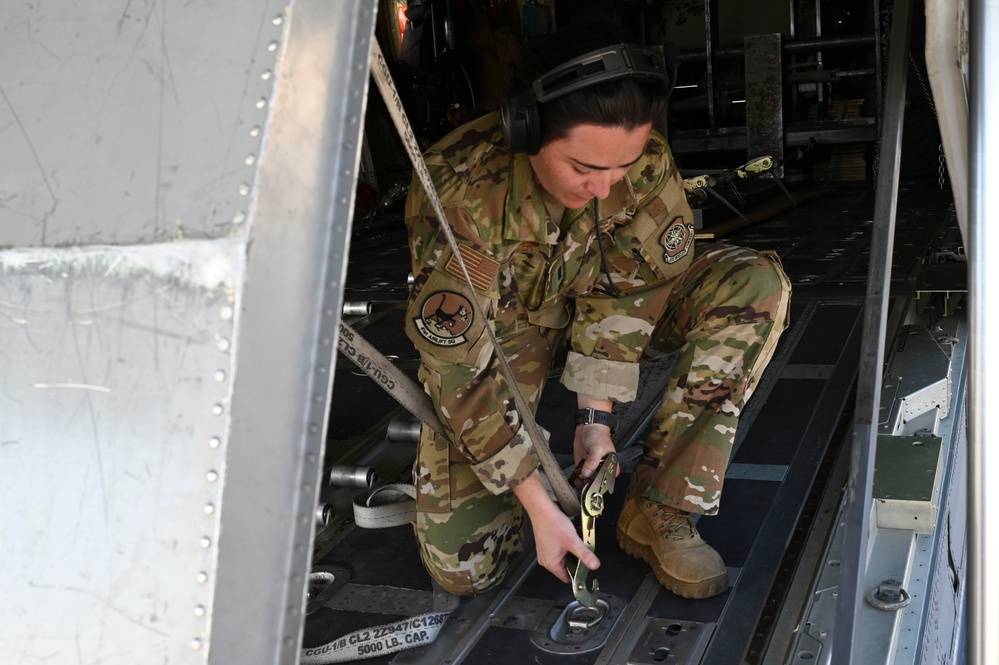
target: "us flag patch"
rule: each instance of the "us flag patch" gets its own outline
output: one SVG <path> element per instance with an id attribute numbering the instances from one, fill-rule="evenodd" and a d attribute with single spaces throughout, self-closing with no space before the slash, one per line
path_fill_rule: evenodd
<path id="1" fill-rule="evenodd" d="M 499 263 L 484 254 L 464 245 L 458 245 L 460 255 L 468 272 L 475 290 L 484 295 L 488 292 L 499 270 Z M 448 273 L 463 281 L 465 280 L 456 256 L 452 255 L 445 268 Z"/>

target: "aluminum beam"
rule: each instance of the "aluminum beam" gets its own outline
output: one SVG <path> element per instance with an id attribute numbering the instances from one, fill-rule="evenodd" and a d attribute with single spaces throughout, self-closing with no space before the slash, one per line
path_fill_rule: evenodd
<path id="1" fill-rule="evenodd" d="M 876 192 L 867 294 L 865 300 L 863 345 L 861 349 L 851 455 L 851 472 L 847 487 L 846 528 L 843 547 L 841 584 L 838 597 L 832 663 L 841 664 L 862 662 L 861 605 L 864 601 L 869 544 L 869 521 L 872 510 L 872 491 L 880 394 L 882 381 L 894 234 L 905 96 L 908 47 L 912 13 L 908 0 L 898 0 L 894 6 L 886 93 L 881 126 L 881 158 L 876 180 Z"/>
<path id="2" fill-rule="evenodd" d="M 967 56 L 968 16 L 966 3 L 962 0 L 928 0 L 925 4 L 926 26 L 925 62 L 939 124 L 960 230 L 966 243 L 969 239 L 968 216 L 968 167 L 970 163 L 968 149 L 968 123 Z"/>
<path id="3" fill-rule="evenodd" d="M 215 614 L 211 627 L 210 664 L 298 663 L 306 604 L 306 588 L 314 537 L 314 517 L 322 482 L 322 463 L 353 208 L 377 0 L 342 2 L 298 0 L 290 9 L 288 34 L 259 175 L 249 248 L 238 343 L 239 363 L 232 399 L 232 426 L 221 515 Z"/>
<path id="4" fill-rule="evenodd" d="M 995 405 L 999 389 L 999 350 L 994 343 L 999 325 L 999 314 L 992 289 L 999 289 L 999 274 L 995 267 L 995 249 L 999 251 L 999 231 L 994 222 L 999 206 L 999 190 L 996 186 L 995 154 L 999 147 L 999 129 L 994 121 L 999 105 L 999 93 L 994 82 L 999 69 L 999 5 L 994 1 L 977 0 L 970 3 L 971 49 L 970 113 L 971 127 L 970 247 L 969 251 L 971 344 L 969 450 L 969 491 L 968 662 L 972 665 L 986 665 L 999 662 L 999 569 L 995 564 L 999 553 L 999 489 L 996 482 L 999 464 L 995 442 L 999 426 Z"/>

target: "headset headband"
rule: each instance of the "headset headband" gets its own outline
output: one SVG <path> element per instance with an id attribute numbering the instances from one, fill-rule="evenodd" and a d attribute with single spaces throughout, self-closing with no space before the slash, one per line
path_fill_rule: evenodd
<path id="1" fill-rule="evenodd" d="M 544 103 L 591 85 L 623 77 L 646 78 L 657 78 L 670 85 L 670 77 L 665 68 L 664 57 L 661 50 L 626 44 L 620 44 L 592 51 L 559 66 L 544 74 L 533 82 L 532 90 L 537 102 Z"/>
<path id="2" fill-rule="evenodd" d="M 514 151 L 525 151 L 535 155 L 539 147 L 540 127 L 537 105 L 547 102 L 596 84 L 625 77 L 662 81 L 668 91 L 672 88 L 675 69 L 671 72 L 661 47 L 649 47 L 624 43 L 605 47 L 586 53 L 552 69 L 538 77 L 526 91 L 508 98 L 501 107 L 503 129 L 508 147 Z"/>

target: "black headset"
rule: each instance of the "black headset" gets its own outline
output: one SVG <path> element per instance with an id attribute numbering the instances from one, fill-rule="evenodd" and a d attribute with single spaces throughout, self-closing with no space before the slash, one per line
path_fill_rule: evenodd
<path id="1" fill-rule="evenodd" d="M 538 105 L 595 84 L 625 77 L 662 81 L 667 88 L 667 95 L 675 82 L 676 63 L 674 59 L 664 56 L 663 49 L 632 44 L 620 44 L 591 51 L 567 62 L 538 77 L 526 91 L 505 98 L 500 108 L 502 130 L 507 147 L 513 152 L 526 152 L 533 155 L 540 151 L 541 127 Z"/>

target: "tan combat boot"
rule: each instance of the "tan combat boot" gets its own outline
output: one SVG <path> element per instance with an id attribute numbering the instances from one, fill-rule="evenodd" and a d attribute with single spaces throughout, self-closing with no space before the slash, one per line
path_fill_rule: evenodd
<path id="1" fill-rule="evenodd" d="M 629 492 L 617 524 L 617 536 L 620 547 L 627 553 L 649 563 L 661 584 L 674 593 L 686 598 L 699 599 L 717 595 L 728 589 L 727 570 L 719 554 L 700 537 L 688 512 L 643 498 L 637 492 Z"/>

